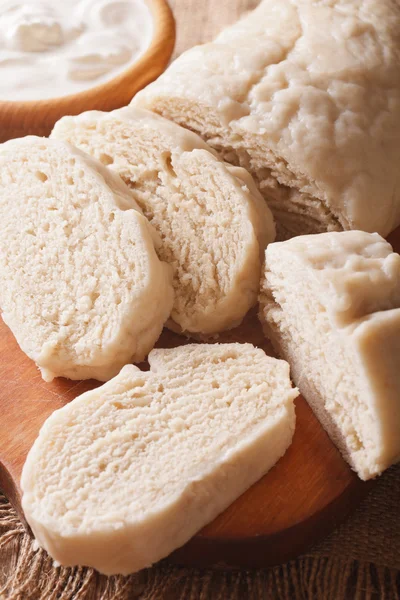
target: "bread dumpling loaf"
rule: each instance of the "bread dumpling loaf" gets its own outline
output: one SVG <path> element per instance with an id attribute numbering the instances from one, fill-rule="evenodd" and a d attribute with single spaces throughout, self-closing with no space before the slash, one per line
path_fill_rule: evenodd
<path id="1" fill-rule="evenodd" d="M 27 520 L 40 544 L 62 565 L 89 565 L 108 575 L 117 573 L 128 574 L 148 566 L 182 545 L 268 471 L 285 452 L 291 442 L 295 425 L 294 399 L 299 393 L 291 387 L 288 363 L 267 356 L 250 344 L 189 345 L 169 350 L 154 350 L 149 354 L 150 371 L 143 372 L 133 365 L 125 366 L 117 377 L 93 391 L 87 392 L 51 415 L 42 428 L 24 466 L 21 483 L 23 492 L 22 506 Z"/>
<path id="2" fill-rule="evenodd" d="M 221 33 L 214 42 L 190 49 L 182 55 L 154 82 L 135 96 L 134 105 L 149 109 L 195 131 L 221 152 L 226 160 L 248 168 L 276 217 L 280 239 L 300 234 L 356 229 L 387 234 L 400 224 L 400 4 L 392 0 L 263 0 L 253 12 Z"/>
<path id="3" fill-rule="evenodd" d="M 158 259 L 154 245 L 155 233 L 136 207 L 128 189 L 119 178 L 96 161 L 66 143 L 33 137 L 6 142 L 0 146 L 0 303 L 3 319 L 13 332 L 22 350 L 35 361 L 47 382 L 57 375 L 74 379 L 94 378 L 104 381 L 114 376 L 127 362 L 142 360 L 153 347 L 171 310 L 173 298 L 170 267 Z"/>
<path id="4" fill-rule="evenodd" d="M 214 334 L 238 325 L 248 311 L 257 301 L 263 251 L 268 243 L 275 239 L 275 229 L 271 213 L 248 173 L 225 163 L 196 135 L 150 112 L 129 107 L 108 113 L 90 112 L 74 117 L 64 117 L 55 126 L 51 137 L 66 140 L 100 160 L 120 176 L 130 188 L 136 201 L 162 238 L 160 257 L 173 266 L 175 299 L 169 324 L 171 328 L 190 334 Z"/>
<path id="5" fill-rule="evenodd" d="M 343 455 L 362 479 L 373 478 L 400 458 L 400 257 L 380 235 L 356 231 L 297 237 L 285 242 L 270 245 L 266 252 L 265 276 L 261 293 L 261 316 L 266 334 L 273 342 L 280 355 L 290 363 L 293 379 L 328 433 Z"/>

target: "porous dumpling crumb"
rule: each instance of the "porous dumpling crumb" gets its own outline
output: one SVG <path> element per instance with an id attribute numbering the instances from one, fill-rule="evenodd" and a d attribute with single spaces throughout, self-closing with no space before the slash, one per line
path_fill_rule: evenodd
<path id="1" fill-rule="evenodd" d="M 28 522 L 40 544 L 62 565 L 89 565 L 106 574 L 134 572 L 150 565 L 183 544 L 268 471 L 285 452 L 291 442 L 295 425 L 294 400 L 299 393 L 291 386 L 288 363 L 267 356 L 252 344 L 189 345 L 169 350 L 154 350 L 149 354 L 150 371 L 144 372 L 132 365 L 124 367 L 118 376 L 101 387 L 84 394 L 53 414 L 46 422 L 28 456 L 22 475 L 23 509 Z"/>
<path id="2" fill-rule="evenodd" d="M 271 212 L 257 190 L 251 177 L 244 169 L 225 164 L 199 136 L 148 111 L 128 107 L 108 113 L 93 111 L 74 117 L 64 117 L 55 126 L 51 137 L 68 141 L 97 158 L 119 175 L 130 188 L 133 196 L 162 239 L 159 256 L 173 266 L 175 299 L 169 324 L 172 328 L 190 334 L 215 334 L 238 325 L 248 311 L 257 301 L 263 252 L 267 244 L 275 239 L 275 229 Z"/>
<path id="3" fill-rule="evenodd" d="M 290 363 L 293 379 L 323 425 L 346 459 L 362 479 L 373 478 L 400 458 L 400 257 L 380 235 L 356 231 L 297 237 L 285 242 L 270 245 L 266 252 L 265 274 L 261 291 L 261 319 L 264 324 L 266 334 L 273 342 L 280 355 Z"/>
<path id="4" fill-rule="evenodd" d="M 60 376 L 76 379 L 94 378 L 104 381 L 116 375 L 126 363 L 142 360 L 153 347 L 171 310 L 173 298 L 170 267 L 158 259 L 154 245 L 160 241 L 134 202 L 128 189 L 118 176 L 106 170 L 100 163 L 63 142 L 32 137 L 7 142 L 0 146 L 0 303 L 3 319 L 13 332 L 21 348 L 39 367 L 45 380 Z"/>
<path id="5" fill-rule="evenodd" d="M 156 112 L 198 133 L 223 155 L 226 160 L 242 166 L 250 171 L 273 212 L 278 224 L 279 239 L 299 234 L 358 229 L 386 235 L 400 224 L 400 4 L 392 0 L 263 0 L 255 10 L 221 33 L 214 42 L 190 49 L 173 62 L 163 75 L 134 97 L 133 104 Z"/>

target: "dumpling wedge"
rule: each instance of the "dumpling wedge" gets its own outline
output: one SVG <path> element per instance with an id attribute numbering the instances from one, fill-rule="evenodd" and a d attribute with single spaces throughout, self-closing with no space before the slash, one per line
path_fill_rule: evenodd
<path id="1" fill-rule="evenodd" d="M 293 380 L 334 442 L 361 479 L 371 479 L 400 459 L 400 257 L 380 235 L 356 231 L 297 237 L 285 242 L 272 244 L 267 248 L 265 270 L 260 299 L 260 315 L 266 334 L 272 341 L 279 354 L 290 363 Z"/>

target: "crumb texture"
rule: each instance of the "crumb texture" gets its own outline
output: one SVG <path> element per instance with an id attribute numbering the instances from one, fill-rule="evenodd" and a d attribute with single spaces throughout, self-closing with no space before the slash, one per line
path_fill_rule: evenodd
<path id="1" fill-rule="evenodd" d="M 82 564 L 92 566 L 105 573 L 128 573 L 150 565 L 187 541 L 194 533 L 211 520 L 272 467 L 291 442 L 295 421 L 293 400 L 299 393 L 291 387 L 288 363 L 267 356 L 249 344 L 199 344 L 168 350 L 153 350 L 149 357 L 151 371 L 143 372 L 131 365 L 125 367 L 118 376 L 100 388 L 83 395 L 52 415 L 45 424 L 27 459 L 22 478 L 24 512 L 39 542 L 62 564 Z"/>
<path id="2" fill-rule="evenodd" d="M 161 237 L 160 257 L 173 267 L 175 300 L 171 316 L 176 326 L 187 333 L 213 334 L 237 325 L 257 299 L 263 251 L 268 243 L 275 239 L 275 230 L 271 213 L 248 173 L 223 162 L 200 137 L 148 111 L 128 107 L 110 113 L 90 112 L 74 117 L 65 117 L 56 124 L 51 137 L 65 140 L 97 158 L 120 176 L 130 189 L 135 200 Z"/>
<path id="3" fill-rule="evenodd" d="M 263 0 L 254 11 L 224 31 L 212 42 L 189 50 L 179 57 L 160 78 L 135 96 L 132 104 L 155 111 L 199 133 L 229 161 L 247 168 L 254 177 L 277 219 L 280 238 L 299 234 L 348 229 L 361 229 L 386 235 L 400 224 L 400 5 L 392 0 L 281 0 Z"/>
<path id="4" fill-rule="evenodd" d="M 90 157 L 62 142 L 29 137 L 5 143 L 0 148 L 0 216 L 2 223 L 0 234 L 0 302 L 3 319 L 13 332 L 22 349 L 37 363 L 46 379 L 61 376 L 77 379 L 93 377 L 104 381 L 117 374 L 123 365 L 132 360 L 141 360 L 154 345 L 170 312 L 172 304 L 172 290 L 169 267 L 158 259 L 154 246 L 155 235 L 135 204 L 129 190 L 119 178 Z"/>
<path id="5" fill-rule="evenodd" d="M 400 458 L 400 442 L 398 434 L 400 423 L 400 376 L 396 364 L 400 357 L 400 257 L 380 235 L 356 231 L 298 237 L 270 245 L 266 252 L 265 275 L 262 284 L 260 301 L 261 307 L 260 315 L 266 331 L 281 355 L 290 363 L 293 379 L 333 440 L 362 479 L 374 477 Z"/>

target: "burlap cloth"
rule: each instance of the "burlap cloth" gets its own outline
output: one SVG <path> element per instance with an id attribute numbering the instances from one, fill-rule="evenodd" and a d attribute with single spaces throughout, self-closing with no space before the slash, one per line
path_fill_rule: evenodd
<path id="1" fill-rule="evenodd" d="M 197 570 L 170 566 L 166 563 L 127 578 L 118 577 L 104 578 L 91 570 L 79 568 L 72 569 L 54 568 L 51 561 L 43 551 L 34 552 L 31 540 L 5 498 L 0 493 L 0 598 L 10 600 L 129 600 L 136 598 L 144 600 L 244 600 L 248 598 L 267 600 L 283 599 L 288 600 L 306 599 L 325 600 L 362 600 L 366 599 L 395 600 L 400 597 L 400 466 L 391 469 L 382 476 L 373 490 L 351 518 L 326 540 L 295 561 L 275 568 L 254 571 L 236 570 L 227 571 Z M 172 0 L 172 4 L 178 24 L 177 55 L 188 47 L 212 38 L 223 26 L 234 21 L 245 11 L 254 8 L 259 0 Z"/>

